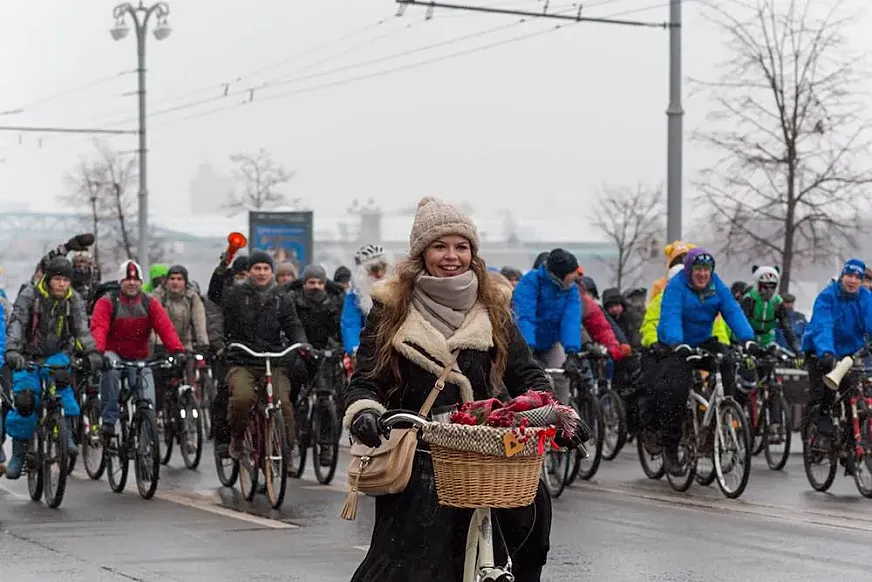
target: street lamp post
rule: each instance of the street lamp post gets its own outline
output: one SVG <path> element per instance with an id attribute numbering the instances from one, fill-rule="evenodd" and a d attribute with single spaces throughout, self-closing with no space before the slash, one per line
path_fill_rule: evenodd
<path id="1" fill-rule="evenodd" d="M 139 124 L 138 130 L 139 140 L 138 150 L 139 166 L 138 218 L 139 230 L 137 257 L 144 271 L 148 272 L 148 205 L 147 172 L 146 97 L 146 70 L 145 65 L 146 43 L 149 19 L 155 14 L 157 21 L 153 33 L 157 40 L 163 40 L 170 35 L 171 29 L 167 21 L 170 10 L 167 2 L 157 2 L 147 8 L 141 0 L 135 8 L 129 1 L 118 5 L 112 10 L 116 25 L 110 30 L 113 39 L 117 41 L 126 37 L 130 30 L 125 18 L 129 15 L 133 21 L 136 34 L 138 62 L 137 72 L 138 78 L 138 102 Z"/>
<path id="2" fill-rule="evenodd" d="M 98 223 L 97 204 L 99 192 L 102 186 L 99 182 L 93 181 L 89 181 L 88 184 L 92 214 L 94 242 L 93 246 L 94 250 L 94 263 L 98 269 L 100 264 L 99 259 L 99 250 Z"/>

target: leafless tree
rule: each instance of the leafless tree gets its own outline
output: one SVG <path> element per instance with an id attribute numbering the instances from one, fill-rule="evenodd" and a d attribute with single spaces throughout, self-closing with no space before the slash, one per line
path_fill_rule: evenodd
<path id="1" fill-rule="evenodd" d="M 641 269 L 646 262 L 652 259 L 652 253 L 656 253 L 658 237 L 663 230 L 662 218 L 664 202 L 661 188 L 649 188 L 639 185 L 634 189 L 626 187 L 604 187 L 598 197 L 593 224 L 616 248 L 617 254 L 616 258 L 605 261 L 611 272 L 613 284 L 620 289 L 636 284 L 642 276 Z"/>
<path id="2" fill-rule="evenodd" d="M 872 179 L 868 165 L 857 158 L 869 152 L 869 124 L 862 114 L 866 99 L 857 90 L 864 74 L 859 65 L 864 59 L 849 52 L 845 32 L 855 18 L 843 0 L 821 5 L 810 0 L 731 0 L 709 5 L 708 17 L 725 35 L 733 56 L 720 66 L 720 75 L 717 81 L 695 81 L 697 88 L 707 93 L 714 106 L 707 118 L 707 127 L 694 137 L 723 155 L 719 163 L 702 173 L 696 183 L 703 200 L 713 212 L 714 227 L 727 255 L 761 261 L 770 260 L 782 267 L 781 290 L 787 292 L 796 265 L 821 260 L 853 247 L 861 207 L 869 200 L 866 190 Z"/>
<path id="3" fill-rule="evenodd" d="M 282 205 L 286 202 L 286 195 L 276 190 L 278 187 L 289 182 L 293 177 L 294 173 L 286 169 L 280 164 L 276 164 L 265 150 L 261 149 L 255 156 L 241 153 L 230 156 L 231 162 L 237 165 L 234 175 L 237 181 L 241 183 L 242 193 L 231 192 L 225 205 L 233 216 L 244 210 L 262 210 Z"/>

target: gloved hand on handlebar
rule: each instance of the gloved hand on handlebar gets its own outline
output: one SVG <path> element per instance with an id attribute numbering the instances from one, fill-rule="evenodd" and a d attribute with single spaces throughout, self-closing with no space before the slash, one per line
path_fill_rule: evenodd
<path id="1" fill-rule="evenodd" d="M 591 430 L 584 420 L 579 420 L 579 421 L 576 431 L 572 437 L 567 437 L 563 431 L 559 431 L 557 435 L 555 436 L 554 441 L 559 447 L 574 450 L 591 438 Z"/>
<path id="2" fill-rule="evenodd" d="M 5 355 L 5 360 L 10 369 L 14 371 L 19 371 L 24 369 L 26 365 L 26 360 L 23 355 L 16 351 L 7 351 Z"/>
<path id="3" fill-rule="evenodd" d="M 574 352 L 566 353 L 566 358 L 563 365 L 564 373 L 568 376 L 578 376 L 581 372 L 581 362 L 578 354 Z"/>
<path id="4" fill-rule="evenodd" d="M 757 356 L 762 355 L 763 351 L 758 344 L 754 341 L 746 341 L 743 346 L 744 351 L 751 356 Z"/>
<path id="5" fill-rule="evenodd" d="M 821 373 L 824 374 L 828 373 L 834 369 L 836 364 L 835 356 L 831 353 L 826 353 L 818 358 L 818 367 Z M 8 360 L 8 352 L 7 354 L 7 362 Z"/>
<path id="6" fill-rule="evenodd" d="M 374 409 L 366 409 L 357 413 L 354 417 L 350 426 L 349 430 L 351 434 L 356 440 L 369 447 L 378 447 L 381 443 L 381 437 L 384 431 L 380 421 L 381 413 Z"/>
<path id="7" fill-rule="evenodd" d="M 680 344 L 673 347 L 673 353 L 677 356 L 681 357 L 686 358 L 692 355 L 692 348 L 685 344 Z"/>

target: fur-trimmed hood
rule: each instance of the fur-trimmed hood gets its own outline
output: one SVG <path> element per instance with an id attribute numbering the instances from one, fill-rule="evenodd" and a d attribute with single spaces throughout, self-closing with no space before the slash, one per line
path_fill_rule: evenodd
<path id="1" fill-rule="evenodd" d="M 378 259 L 365 262 L 356 267 L 351 279 L 351 290 L 358 299 L 358 304 L 364 316 L 368 315 L 372 307 L 372 294 L 374 286 L 380 282 L 385 280 L 391 276 L 394 264 L 389 255 L 382 255 Z M 376 281 L 369 276 L 368 268 L 375 264 L 383 263 L 386 267 L 386 277 L 380 281 Z"/>
<path id="2" fill-rule="evenodd" d="M 493 329 L 487 308 L 477 301 L 467 314 L 462 324 L 450 339 L 446 339 L 414 306 L 410 306 L 409 315 L 401 326 L 392 340 L 392 345 L 398 353 L 419 367 L 437 376 L 441 374 L 445 366 L 453 360 L 453 353 L 466 349 L 486 352 L 493 348 Z M 457 385 L 464 401 L 470 401 L 474 399 L 472 386 L 468 378 L 463 375 L 455 362 L 446 381 Z M 394 287 L 387 280 L 374 286 L 371 297 L 383 304 L 391 304 L 395 299 L 393 292 Z"/>

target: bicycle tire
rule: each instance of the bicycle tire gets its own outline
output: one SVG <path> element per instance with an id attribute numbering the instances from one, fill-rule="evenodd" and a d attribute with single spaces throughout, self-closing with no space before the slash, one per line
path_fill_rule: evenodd
<path id="1" fill-rule="evenodd" d="M 802 430 L 803 448 L 803 465 L 809 483 L 814 490 L 820 492 L 826 492 L 831 486 L 834 480 L 838 464 L 838 448 L 832 444 L 835 440 L 835 436 L 828 440 L 829 447 L 825 450 L 812 450 L 811 445 L 818 433 L 814 420 L 819 412 L 819 408 L 816 404 L 809 412 L 803 424 Z M 821 460 L 827 459 L 829 463 L 829 469 L 826 476 L 823 480 L 819 480 L 811 474 L 813 457 L 821 454 Z"/>
<path id="2" fill-rule="evenodd" d="M 305 471 L 309 441 L 309 414 L 310 408 L 308 398 L 304 398 L 294 409 L 296 444 L 295 449 L 288 460 L 289 472 L 289 477 L 297 479 L 301 478 Z"/>
<path id="3" fill-rule="evenodd" d="M 786 464 L 789 458 L 791 446 L 792 436 L 788 403 L 786 399 L 783 395 L 778 395 L 781 412 L 781 429 L 783 433 L 783 441 L 784 449 L 780 454 L 771 450 L 771 445 L 768 433 L 766 436 L 766 441 L 764 451 L 767 462 L 770 469 L 778 471 L 782 470 Z"/>
<path id="4" fill-rule="evenodd" d="M 574 461 L 569 451 L 563 450 L 559 451 L 547 450 L 543 461 L 540 479 L 552 498 L 559 498 L 569 483 L 569 475 Z M 554 479 L 549 478 L 549 465 L 556 467 L 553 473 Z"/>
<path id="5" fill-rule="evenodd" d="M 252 501 L 258 489 L 258 467 L 252 460 L 252 454 L 257 452 L 259 445 L 255 444 L 254 436 L 252 433 L 252 423 L 261 421 L 255 417 L 253 412 L 246 428 L 243 440 L 243 447 L 242 454 L 236 464 L 238 467 L 238 479 L 240 488 L 243 498 L 247 501 Z"/>
<path id="6" fill-rule="evenodd" d="M 142 408 L 138 412 L 135 422 L 136 447 L 134 455 L 134 465 L 137 488 L 141 497 L 147 500 L 153 497 L 157 489 L 161 464 L 160 459 L 159 434 L 153 410 Z M 144 446 L 144 442 L 150 443 L 150 447 Z"/>
<path id="7" fill-rule="evenodd" d="M 329 484 L 335 475 L 338 464 L 339 450 L 339 439 L 336 428 L 340 425 L 334 402 L 329 398 L 314 407 L 312 416 L 311 433 L 313 467 L 317 481 L 323 485 Z M 328 447 L 331 451 L 331 464 L 325 467 L 320 464 L 321 449 Z M 325 419 L 330 436 L 330 442 L 325 445 L 321 440 L 321 432 L 324 428 L 323 423 Z"/>
<path id="8" fill-rule="evenodd" d="M 872 498 L 872 483 L 868 482 L 872 474 L 870 471 L 872 464 L 869 459 L 872 458 L 872 443 L 870 443 L 869 416 L 869 411 L 863 407 L 858 410 L 858 422 L 860 429 L 859 441 L 857 445 L 861 452 L 858 458 L 854 457 L 853 464 L 853 479 L 858 491 L 863 497 Z M 864 476 L 866 480 L 864 483 Z"/>
<path id="9" fill-rule="evenodd" d="M 700 485 L 704 487 L 710 486 L 716 480 L 716 472 L 715 470 L 713 456 L 708 455 L 697 457 L 697 463 L 695 481 Z M 700 469 L 700 460 L 709 460 L 711 464 L 709 468 L 705 469 Z"/>
<path id="10" fill-rule="evenodd" d="M 679 448 L 679 457 L 684 453 L 685 474 L 679 476 L 673 475 L 668 469 L 666 472 L 667 481 L 672 489 L 678 492 L 683 492 L 687 491 L 695 480 L 697 460 L 697 451 L 696 447 L 697 437 L 692 416 L 693 412 L 689 409 L 685 409 L 687 410 Z"/>
<path id="11" fill-rule="evenodd" d="M 280 409 L 273 409 L 268 413 L 267 424 L 264 439 L 263 471 L 267 497 L 273 509 L 278 509 L 282 506 L 287 489 L 288 474 L 287 461 L 289 446 L 284 420 Z M 277 466 L 273 466 L 273 461 L 277 461 Z"/>
<path id="12" fill-rule="evenodd" d="M 159 429 L 159 433 L 162 437 L 164 449 L 160 458 L 160 464 L 167 465 L 172 456 L 174 443 L 176 436 L 174 427 L 178 418 L 178 414 L 177 407 L 173 405 L 170 401 L 172 397 L 169 392 L 173 388 L 169 388 L 165 396 L 162 416 L 163 424 L 162 429 Z"/>
<path id="13" fill-rule="evenodd" d="M 750 428 L 743 410 L 734 400 L 728 398 L 720 402 L 718 412 L 718 422 L 715 427 L 714 444 L 714 462 L 718 485 L 724 496 L 730 499 L 736 499 L 741 496 L 747 486 L 751 470 L 751 443 Z M 726 471 L 724 461 L 718 451 L 726 450 L 726 444 L 721 429 L 728 421 L 732 426 L 732 431 L 737 438 L 733 444 L 737 446 L 732 466 L 733 470 L 738 467 L 740 461 L 742 466 L 738 485 L 734 488 L 728 488 L 726 481 L 726 473 L 732 473 L 732 471 Z M 745 450 L 739 450 L 740 446 Z"/>
<path id="14" fill-rule="evenodd" d="M 214 380 L 207 374 L 203 373 L 199 377 L 200 401 L 200 409 L 203 427 L 203 432 L 206 439 L 213 440 L 213 425 L 211 412 L 215 394 Z"/>
<path id="15" fill-rule="evenodd" d="M 637 452 L 643 471 L 648 479 L 657 480 L 662 478 L 665 472 L 665 466 L 662 453 L 655 455 L 649 454 L 644 445 L 644 439 L 640 437 L 636 439 Z"/>
<path id="16" fill-rule="evenodd" d="M 602 417 L 599 411 L 599 403 L 597 398 L 590 393 L 582 399 L 579 411 L 584 415 L 580 417 L 591 427 L 591 438 L 584 444 L 589 456 L 586 460 L 579 450 L 576 454 L 576 462 L 578 466 L 578 471 L 572 470 L 581 480 L 588 480 L 594 477 L 601 463 L 604 435 L 604 431 Z M 587 461 L 591 462 L 586 469 L 584 465 Z"/>
<path id="17" fill-rule="evenodd" d="M 227 456 L 220 456 L 216 450 L 213 454 L 215 462 L 217 475 L 220 483 L 225 487 L 232 487 L 236 484 L 239 474 L 239 465 L 237 461 Z"/>
<path id="18" fill-rule="evenodd" d="M 37 429 L 31 437 L 29 443 L 28 452 L 25 458 L 27 472 L 28 492 L 31 500 L 38 502 L 42 499 L 44 488 L 44 474 L 42 469 L 43 441 L 41 430 Z"/>
<path id="19" fill-rule="evenodd" d="M 41 430 L 45 436 L 43 443 L 44 447 L 41 469 L 43 473 L 44 490 L 43 494 L 46 505 L 50 508 L 58 508 L 62 503 L 69 473 L 69 456 L 67 426 L 66 419 L 55 411 L 47 416 Z M 55 457 L 51 449 L 56 446 L 58 470 L 56 480 L 52 475 L 51 467 L 55 464 L 51 462 Z"/>
<path id="20" fill-rule="evenodd" d="M 96 397 L 89 397 L 81 411 L 80 434 L 83 462 L 87 475 L 93 480 L 99 480 L 105 471 L 106 465 L 102 436 L 100 432 L 100 400 Z"/>
<path id="21" fill-rule="evenodd" d="M 757 389 L 748 395 L 748 399 L 743 408 L 743 412 L 746 416 L 747 424 L 751 441 L 751 452 L 752 456 L 757 456 L 764 450 L 765 440 L 763 433 L 766 429 L 765 416 L 763 412 L 765 404 L 759 399 Z M 752 410 L 752 405 L 756 406 L 756 410 Z M 752 402 L 752 397 L 753 395 L 754 401 Z"/>
<path id="22" fill-rule="evenodd" d="M 188 392 L 182 398 L 180 404 L 180 410 L 185 412 L 181 425 L 182 429 L 179 433 L 179 448 L 186 468 L 193 470 L 197 468 L 201 460 L 204 442 L 204 431 L 202 410 L 192 392 Z M 191 437 L 193 437 L 193 450 L 190 450 L 189 446 Z"/>
<path id="23" fill-rule="evenodd" d="M 601 394 L 599 401 L 599 406 L 600 414 L 603 420 L 602 424 L 604 430 L 602 459 L 609 461 L 614 460 L 618 455 L 626 443 L 627 433 L 627 428 L 626 411 L 623 401 L 614 389 L 608 389 Z M 609 440 L 605 437 L 611 427 L 616 432 L 614 444 L 607 444 Z M 613 418 L 614 426 L 612 427 L 606 420 L 606 414 Z"/>
<path id="24" fill-rule="evenodd" d="M 129 467 L 129 457 L 128 450 L 130 434 L 126 419 L 120 417 L 119 422 L 119 432 L 114 438 L 115 445 L 114 450 L 104 448 L 104 456 L 106 457 L 107 479 L 112 491 L 118 494 L 122 493 L 125 489 L 128 477 Z M 117 478 L 113 467 L 114 463 L 118 465 L 118 474 Z"/>

